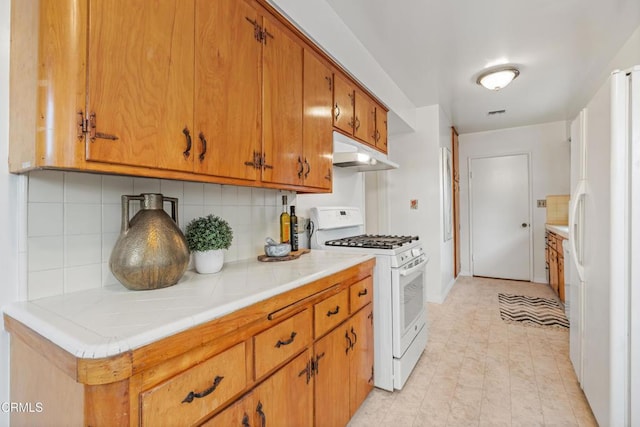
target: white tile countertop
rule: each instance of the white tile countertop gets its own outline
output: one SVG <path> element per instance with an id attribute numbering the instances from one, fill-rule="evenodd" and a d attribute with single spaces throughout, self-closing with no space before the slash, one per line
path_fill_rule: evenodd
<path id="1" fill-rule="evenodd" d="M 546 224 L 546 229 L 555 233 L 567 239 L 569 238 L 569 230 L 568 226 Z"/>
<path id="2" fill-rule="evenodd" d="M 19 302 L 3 307 L 4 312 L 75 356 L 79 358 L 94 359 L 112 356 L 140 347 L 303 285 L 333 274 L 373 258 L 373 255 L 357 254 L 318 250 L 314 250 L 296 260 L 279 262 L 260 262 L 255 259 L 244 260 L 226 263 L 220 273 L 201 276 L 193 271 L 187 271 L 178 284 L 167 288 L 145 291 L 131 291 L 118 284 L 101 288 L 23 302 Z"/>

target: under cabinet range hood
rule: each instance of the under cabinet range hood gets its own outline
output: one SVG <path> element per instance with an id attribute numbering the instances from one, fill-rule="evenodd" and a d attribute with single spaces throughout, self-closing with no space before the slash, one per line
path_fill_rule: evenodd
<path id="1" fill-rule="evenodd" d="M 333 157 L 333 165 L 338 167 L 349 168 L 361 172 L 397 169 L 399 165 L 389 160 L 387 156 L 376 150 L 354 140 L 338 132 L 333 131 L 334 150 Z"/>

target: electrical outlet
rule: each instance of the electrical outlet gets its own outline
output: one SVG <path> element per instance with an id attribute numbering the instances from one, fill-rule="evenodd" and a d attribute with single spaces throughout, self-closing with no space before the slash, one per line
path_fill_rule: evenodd
<path id="1" fill-rule="evenodd" d="M 540 199 L 542 200 L 537 200 L 537 207 L 540 208 L 545 208 L 546 206 L 546 199 Z"/>

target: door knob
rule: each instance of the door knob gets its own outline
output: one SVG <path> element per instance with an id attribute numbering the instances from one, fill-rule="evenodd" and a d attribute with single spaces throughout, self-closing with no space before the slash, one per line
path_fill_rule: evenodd
<path id="1" fill-rule="evenodd" d="M 526 223 L 522 223 L 521 226 L 523 228 L 525 228 L 529 225 Z"/>

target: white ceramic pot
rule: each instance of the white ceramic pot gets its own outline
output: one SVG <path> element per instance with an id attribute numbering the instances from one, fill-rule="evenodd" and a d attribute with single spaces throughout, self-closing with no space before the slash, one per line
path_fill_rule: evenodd
<path id="1" fill-rule="evenodd" d="M 201 274 L 208 274 L 215 273 L 219 272 L 222 268 L 224 261 L 224 253 L 222 249 L 212 250 L 202 252 L 198 251 L 193 251 L 194 261 L 194 265 L 197 272 Z"/>

